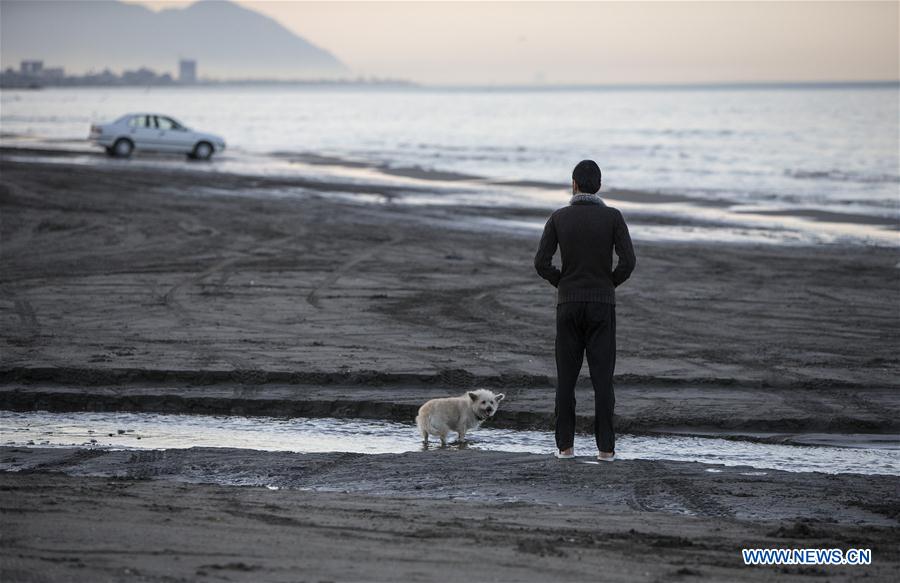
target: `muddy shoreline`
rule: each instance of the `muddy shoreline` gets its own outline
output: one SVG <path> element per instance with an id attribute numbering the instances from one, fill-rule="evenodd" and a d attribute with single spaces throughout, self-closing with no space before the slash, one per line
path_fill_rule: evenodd
<path id="1" fill-rule="evenodd" d="M 52 578 L 81 577 L 121 580 L 138 574 L 148 581 L 192 580 L 216 573 L 241 581 L 322 580 L 431 580 L 435 564 L 448 569 L 447 580 L 546 581 L 590 581 L 600 573 L 611 581 L 704 580 L 770 580 L 774 577 L 891 580 L 900 566 L 898 515 L 890 500 L 897 484 L 896 478 L 752 471 L 738 467 L 721 467 L 719 473 L 709 473 L 707 464 L 643 461 L 597 465 L 562 463 L 548 456 L 445 450 L 396 455 L 300 454 L 213 449 L 124 452 L 96 450 L 0 448 L 2 464 L 19 470 L 0 473 L 0 497 L 5 521 L 2 568 L 6 579 L 37 582 L 36 570 Z M 873 549 L 874 563 L 863 567 L 745 567 L 740 559 L 740 548 L 829 547 Z M 354 546 L 352 556 L 324 551 L 336 539 Z M 470 559 L 472 553 L 489 553 L 486 565 Z M 28 542 L 40 535 L 40 547 Z"/>
<path id="2" fill-rule="evenodd" d="M 306 489 L 325 492 L 439 499 L 461 499 L 479 502 L 573 505 L 611 509 L 661 512 L 693 516 L 725 516 L 743 520 L 825 520 L 838 524 L 863 524 L 888 527 L 900 527 L 900 513 L 889 501 L 900 479 L 895 476 L 794 472 L 694 462 L 632 459 L 610 464 L 582 463 L 595 461 L 591 455 L 582 455 L 574 462 L 562 462 L 549 455 L 434 447 L 426 451 L 391 454 L 277 452 L 226 448 L 200 448 L 156 450 L 126 450 L 90 448 L 0 446 L 0 463 L 5 470 L 21 473 L 64 473 L 68 475 L 176 481 L 188 483 L 272 487 L 290 490 Z M 815 505 L 797 504 L 797 500 L 816 496 Z"/>

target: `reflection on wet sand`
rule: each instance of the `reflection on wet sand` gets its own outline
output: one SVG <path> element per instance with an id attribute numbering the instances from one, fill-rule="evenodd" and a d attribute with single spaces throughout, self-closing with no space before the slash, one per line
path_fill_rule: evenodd
<path id="1" fill-rule="evenodd" d="M 217 447 L 308 453 L 333 452 L 379 454 L 441 449 L 435 446 L 423 447 L 410 425 L 393 422 L 355 419 L 313 418 L 226 417 L 121 413 L 26 413 L 0 412 L 5 446 L 65 446 L 149 449 Z M 900 476 L 900 450 L 861 446 L 857 435 L 855 447 L 783 445 L 706 437 L 666 435 L 646 436 L 620 435 L 617 442 L 617 457 L 623 461 L 640 459 L 686 461 L 798 472 L 881 474 Z M 467 437 L 467 442 L 451 441 L 448 448 L 521 453 L 549 454 L 554 444 L 552 432 L 502 429 L 483 427 Z M 576 438 L 576 453 L 582 456 L 594 456 L 597 450 L 592 437 L 580 434 Z M 840 436 L 834 435 L 831 443 L 837 442 Z"/>

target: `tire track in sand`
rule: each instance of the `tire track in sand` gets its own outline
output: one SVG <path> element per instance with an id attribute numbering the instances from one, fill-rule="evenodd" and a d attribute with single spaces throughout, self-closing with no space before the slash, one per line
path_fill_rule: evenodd
<path id="1" fill-rule="evenodd" d="M 325 291 L 335 284 L 340 278 L 344 274 L 352 268 L 361 263 L 371 258 L 383 250 L 402 241 L 403 235 L 394 235 L 391 239 L 354 255 L 348 260 L 336 268 L 306 296 L 306 300 L 310 305 L 317 309 L 322 309 L 319 300 L 320 293 Z"/>
<path id="2" fill-rule="evenodd" d="M 690 483 L 683 483 L 680 477 L 673 477 L 655 468 L 649 470 L 646 478 L 635 483 L 626 504 L 632 509 L 645 512 L 674 512 L 698 516 L 710 516 L 733 517 L 733 512 Z"/>
<path id="3" fill-rule="evenodd" d="M 303 238 L 307 233 L 305 228 L 301 228 L 299 232 L 283 238 L 258 244 L 246 249 L 234 251 L 234 255 L 220 259 L 202 271 L 173 284 L 162 297 L 162 301 L 176 316 L 183 325 L 198 321 L 195 317 L 179 298 L 182 291 L 188 286 L 201 284 L 205 279 L 219 272 L 223 272 L 244 258 L 253 254 L 262 249 L 274 247 L 281 249 L 292 242 Z M 221 354 L 205 346 L 195 339 L 189 341 L 194 351 L 207 359 L 220 359 L 226 361 L 235 371 L 235 380 L 243 385 L 250 384 L 257 384 L 264 381 L 266 374 L 255 365 L 244 359 L 231 355 Z M 224 274 L 222 280 L 226 280 L 229 274 Z"/>

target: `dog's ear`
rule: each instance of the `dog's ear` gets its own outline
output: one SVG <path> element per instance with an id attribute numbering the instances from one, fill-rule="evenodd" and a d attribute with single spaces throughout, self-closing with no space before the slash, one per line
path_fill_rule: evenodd
<path id="1" fill-rule="evenodd" d="M 472 392 L 467 392 L 468 395 L 473 402 L 477 401 L 479 397 L 478 396 L 476 393 Z"/>
<path id="2" fill-rule="evenodd" d="M 505 394 L 501 393 L 495 396 L 498 402 L 502 401 L 505 398 Z"/>

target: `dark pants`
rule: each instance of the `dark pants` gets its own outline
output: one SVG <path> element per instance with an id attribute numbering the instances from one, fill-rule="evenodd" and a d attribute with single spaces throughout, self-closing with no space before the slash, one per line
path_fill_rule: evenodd
<path id="1" fill-rule="evenodd" d="M 574 439 L 576 410 L 575 386 L 586 354 L 595 397 L 595 434 L 598 450 L 606 452 L 614 451 L 615 437 L 613 425 L 613 416 L 615 401 L 613 382 L 616 354 L 616 331 L 615 308 L 613 304 L 586 302 L 570 302 L 557 305 L 557 331 L 555 347 L 558 379 L 556 397 L 556 443 L 560 451 L 573 447 Z"/>

